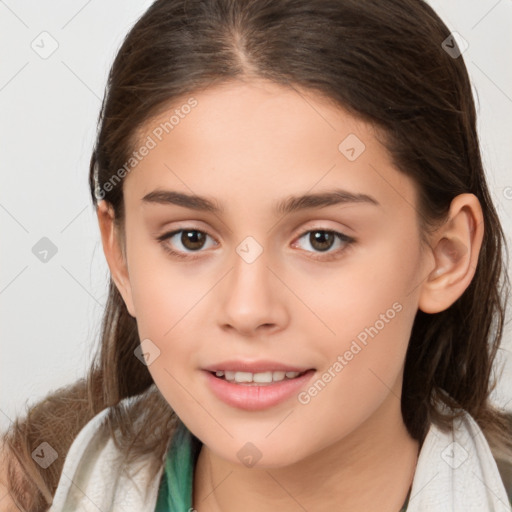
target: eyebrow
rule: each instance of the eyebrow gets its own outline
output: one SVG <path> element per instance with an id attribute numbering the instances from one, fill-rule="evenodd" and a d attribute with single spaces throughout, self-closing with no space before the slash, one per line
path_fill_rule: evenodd
<path id="1" fill-rule="evenodd" d="M 355 193 L 341 189 L 334 189 L 325 192 L 295 196 L 290 196 L 280 201 L 274 205 L 273 210 L 275 215 L 286 214 L 307 209 L 318 208 L 342 204 L 355 203 L 372 204 L 380 207 L 380 203 L 373 197 L 367 194 Z M 169 204 L 181 206 L 189 209 L 217 214 L 223 213 L 224 209 L 218 202 L 213 199 L 197 195 L 191 195 L 181 192 L 157 189 L 147 194 L 141 200 L 146 203 Z"/>

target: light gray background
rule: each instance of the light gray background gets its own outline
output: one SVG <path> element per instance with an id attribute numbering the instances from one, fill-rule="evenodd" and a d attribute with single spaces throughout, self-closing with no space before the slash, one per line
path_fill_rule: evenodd
<path id="1" fill-rule="evenodd" d="M 88 166 L 99 109 L 109 67 L 126 32 L 152 2 L 139 0 L 81 1 L 0 0 L 0 151 L 1 159 L 0 214 L 1 231 L 0 292 L 0 430 L 7 428 L 11 419 L 51 390 L 73 381 L 84 374 L 98 340 L 99 326 L 106 298 L 108 270 L 103 256 L 98 229 L 87 185 Z M 512 187 L 512 125 L 512 68 L 510 61 L 512 50 L 512 2 L 505 0 L 436 0 L 430 2 L 452 31 L 459 32 L 470 45 L 463 55 L 477 93 L 479 129 L 490 188 L 506 231 L 512 233 Z M 512 329 L 509 321 L 500 358 L 505 370 L 494 396 L 496 402 L 512 410 Z M 44 236 L 57 246 L 57 253 L 44 264 L 33 254 L 32 247 Z M 50 49 L 52 44 L 59 44 L 53 54 L 44 59 L 37 53 Z"/>

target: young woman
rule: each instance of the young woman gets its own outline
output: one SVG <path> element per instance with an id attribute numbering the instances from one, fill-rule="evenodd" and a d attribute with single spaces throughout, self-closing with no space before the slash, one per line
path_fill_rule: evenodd
<path id="1" fill-rule="evenodd" d="M 504 237 L 482 170 L 471 87 L 462 57 L 446 50 L 458 46 L 445 25 L 422 0 L 187 0 L 157 0 L 127 35 L 111 69 L 88 178 L 111 276 L 109 297 L 102 327 L 101 349 L 86 379 L 51 394 L 4 436 L 5 479 L 13 502 L 24 510 L 101 510 L 296 511 L 509 511 L 512 483 L 510 476 L 511 440 L 508 416 L 490 403 L 493 363 L 502 335 L 508 286 L 503 253 Z"/>

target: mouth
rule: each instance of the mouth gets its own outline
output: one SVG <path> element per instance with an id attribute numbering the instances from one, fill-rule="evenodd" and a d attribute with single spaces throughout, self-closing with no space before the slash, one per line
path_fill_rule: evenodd
<path id="1" fill-rule="evenodd" d="M 235 408 L 248 411 L 260 411 L 274 407 L 291 399 L 307 386 L 317 372 L 313 369 L 292 368 L 288 367 L 271 370 L 267 368 L 275 368 L 276 365 L 265 365 L 266 369 L 260 366 L 253 372 L 237 370 L 234 365 L 230 365 L 232 369 L 219 370 L 220 365 L 214 368 L 203 369 L 204 381 L 207 386 L 216 397 L 228 405 Z"/>
<path id="2" fill-rule="evenodd" d="M 251 386 L 272 385 L 273 383 L 296 379 L 299 378 L 312 369 L 300 372 L 296 371 L 280 371 L 280 370 L 260 372 L 255 373 L 243 371 L 223 371 L 219 370 L 208 372 L 219 379 L 227 381 L 233 384 L 247 385 Z"/>

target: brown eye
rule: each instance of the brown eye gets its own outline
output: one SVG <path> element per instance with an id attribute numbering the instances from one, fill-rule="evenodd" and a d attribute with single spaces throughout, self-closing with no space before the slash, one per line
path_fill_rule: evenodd
<path id="1" fill-rule="evenodd" d="M 200 231 L 196 230 L 182 230 L 180 240 L 184 247 L 188 249 L 193 250 L 201 249 L 204 244 L 206 238 L 206 234 Z"/>
<path id="2" fill-rule="evenodd" d="M 204 247 L 207 237 L 214 238 L 206 233 L 197 229 L 189 228 L 183 228 L 185 229 L 176 230 L 162 235 L 156 238 L 162 245 L 165 251 L 175 256 L 182 258 L 192 258 L 196 257 L 195 253 L 199 254 Z"/>
<path id="3" fill-rule="evenodd" d="M 331 232 L 318 230 L 318 231 L 310 231 L 309 241 L 312 247 L 320 251 L 325 251 L 331 248 L 336 240 L 335 235 Z"/>
<path id="4" fill-rule="evenodd" d="M 304 232 L 297 240 L 306 239 L 313 250 L 307 252 L 312 252 L 312 258 L 328 258 L 335 257 L 342 252 L 351 244 L 356 241 L 355 239 L 344 234 L 336 231 L 324 229 L 315 229 Z M 336 245 L 336 242 L 339 242 L 341 246 L 336 250 L 329 250 Z M 300 245 L 298 241 L 293 245 L 296 246 Z M 325 253 L 325 256 L 324 256 L 320 253 Z"/>

